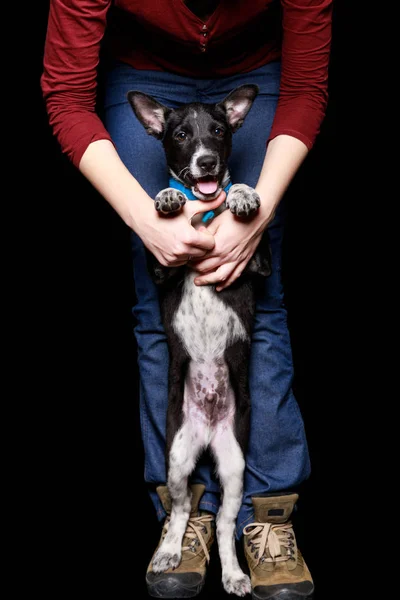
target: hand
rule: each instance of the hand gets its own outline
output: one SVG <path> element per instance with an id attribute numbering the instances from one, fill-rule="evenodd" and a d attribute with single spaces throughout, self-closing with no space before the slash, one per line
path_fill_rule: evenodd
<path id="1" fill-rule="evenodd" d="M 210 210 L 214 210 L 224 202 L 226 195 L 223 191 L 214 201 L 189 201 L 183 206 L 181 211 L 170 216 L 165 216 L 156 211 L 153 202 L 146 202 L 141 204 L 139 218 L 136 214 L 137 226 L 135 230 L 147 248 L 163 266 L 176 267 L 187 263 L 189 258 L 201 258 L 209 251 L 213 249 L 215 243 L 213 235 L 205 228 L 197 231 L 190 222 L 194 215 Z"/>
<path id="2" fill-rule="evenodd" d="M 244 220 L 236 217 L 228 210 L 217 216 L 207 228 L 202 227 L 199 231 L 207 231 L 215 237 L 215 244 L 212 250 L 208 251 L 204 259 L 191 261 L 191 266 L 200 273 L 195 279 L 196 285 L 219 284 L 215 290 L 221 291 L 233 283 L 242 273 L 255 251 L 268 224 L 274 216 L 272 211 L 260 208 L 259 213 L 250 220 Z"/>

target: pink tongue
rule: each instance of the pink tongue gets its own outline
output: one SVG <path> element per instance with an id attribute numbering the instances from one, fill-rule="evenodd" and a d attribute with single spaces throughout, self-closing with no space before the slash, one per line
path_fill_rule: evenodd
<path id="1" fill-rule="evenodd" d="M 202 181 L 204 182 L 199 181 L 197 184 L 197 187 L 200 192 L 204 194 L 210 194 L 216 192 L 218 185 L 217 181 Z"/>

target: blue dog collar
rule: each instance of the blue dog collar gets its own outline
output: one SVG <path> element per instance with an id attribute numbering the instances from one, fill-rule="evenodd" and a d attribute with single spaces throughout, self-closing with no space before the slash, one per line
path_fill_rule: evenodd
<path id="1" fill-rule="evenodd" d="M 169 187 L 176 189 L 184 193 L 188 200 L 199 200 L 193 194 L 190 188 L 185 187 L 181 182 L 170 176 L 169 183 Z M 208 211 L 203 214 L 202 221 L 204 223 L 211 219 L 215 216 L 214 211 Z M 223 190 L 227 193 L 232 185 L 231 181 Z"/>

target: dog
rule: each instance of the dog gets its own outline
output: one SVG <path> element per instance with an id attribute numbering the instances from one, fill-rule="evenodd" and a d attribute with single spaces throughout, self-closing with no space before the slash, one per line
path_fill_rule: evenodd
<path id="1" fill-rule="evenodd" d="M 255 253 L 238 280 L 218 293 L 213 286 L 198 286 L 194 284 L 195 271 L 188 266 L 164 267 L 149 253 L 149 267 L 159 288 L 160 307 L 170 352 L 166 453 L 167 483 L 172 502 L 172 511 L 168 531 L 153 560 L 153 571 L 159 573 L 178 566 L 181 559 L 181 545 L 189 517 L 191 502 L 188 480 L 201 453 L 207 448 L 211 449 L 222 489 L 222 500 L 216 523 L 223 586 L 227 592 L 242 596 L 251 592 L 250 579 L 240 568 L 235 548 L 235 523 L 242 499 L 246 449 L 249 429 L 250 403 L 248 384 L 248 367 L 257 278 L 269 276 L 271 259 L 267 234 L 264 235 Z M 175 109 L 168 108 L 149 95 L 133 90 L 128 92 L 127 97 L 134 113 L 148 133 L 162 142 L 173 186 L 160 191 L 155 198 L 155 209 L 170 216 L 179 212 L 190 194 L 204 201 L 216 198 L 224 188 L 228 190 L 225 202 L 215 213 L 228 208 L 237 218 L 251 218 L 260 207 L 260 198 L 254 189 L 244 184 L 231 184 L 228 163 L 232 147 L 232 135 L 242 125 L 258 93 L 258 86 L 248 84 L 236 88 L 222 101 L 216 104 L 190 103 Z"/>

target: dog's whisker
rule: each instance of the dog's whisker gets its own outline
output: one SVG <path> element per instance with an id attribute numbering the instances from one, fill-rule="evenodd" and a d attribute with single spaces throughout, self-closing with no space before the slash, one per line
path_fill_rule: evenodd
<path id="1" fill-rule="evenodd" d="M 182 176 L 183 176 L 184 171 L 189 172 L 190 168 L 187 166 L 185 167 L 179 172 L 177 176 L 178 178 Z"/>

